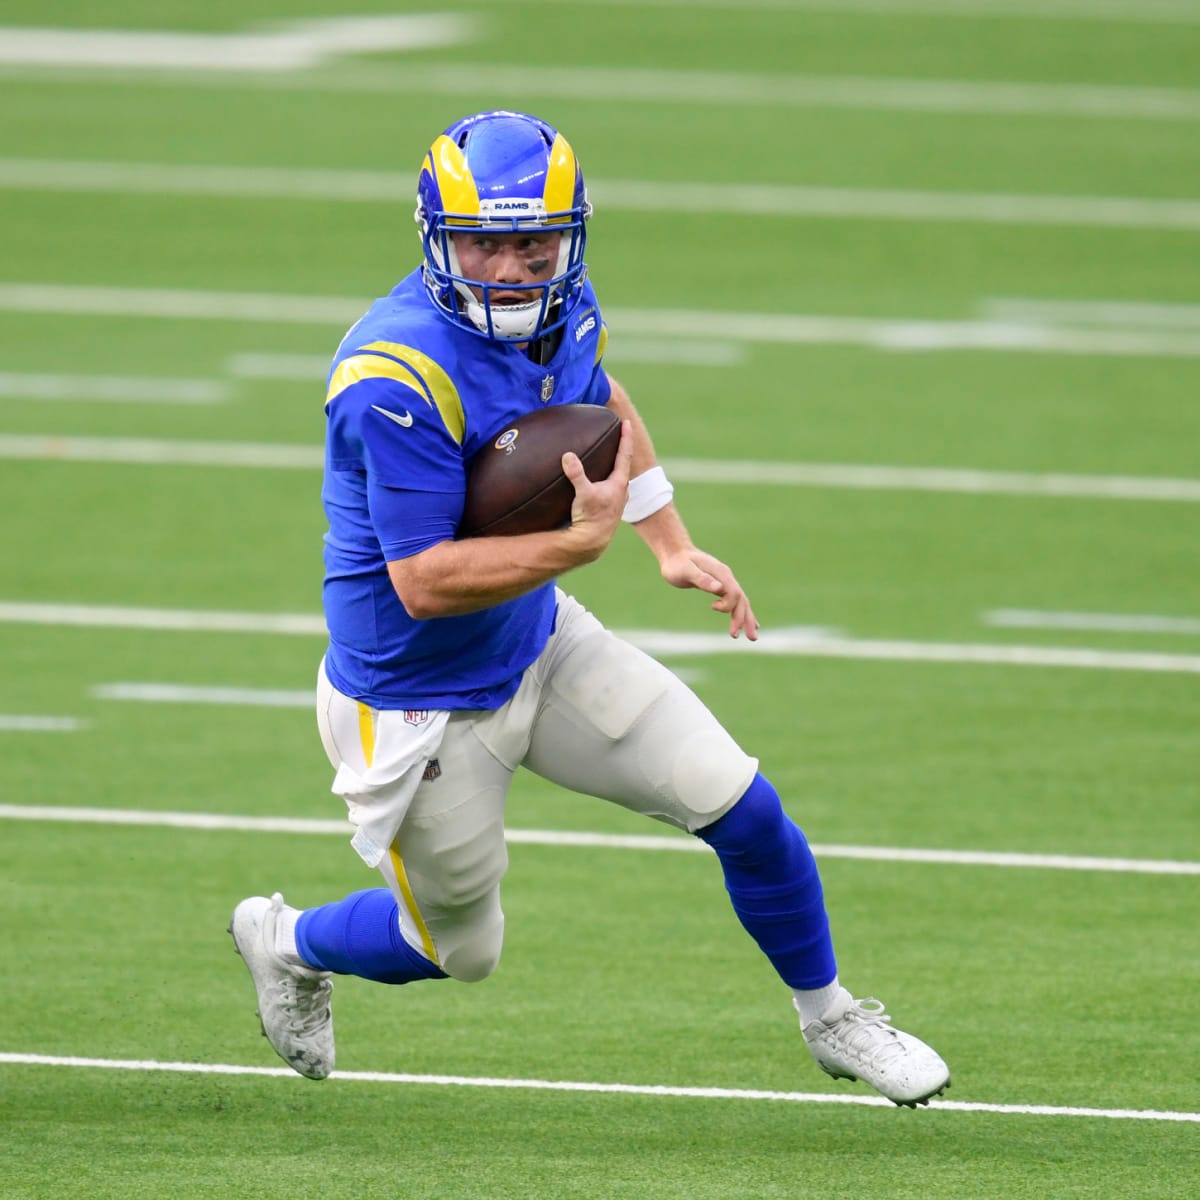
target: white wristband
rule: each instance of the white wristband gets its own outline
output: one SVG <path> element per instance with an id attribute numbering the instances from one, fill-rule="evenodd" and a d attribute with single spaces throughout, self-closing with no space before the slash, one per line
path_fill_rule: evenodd
<path id="1" fill-rule="evenodd" d="M 630 480 L 628 491 L 628 499 L 621 518 L 628 523 L 636 523 L 650 516 L 664 507 L 672 501 L 674 489 L 661 466 L 654 466 Z"/>

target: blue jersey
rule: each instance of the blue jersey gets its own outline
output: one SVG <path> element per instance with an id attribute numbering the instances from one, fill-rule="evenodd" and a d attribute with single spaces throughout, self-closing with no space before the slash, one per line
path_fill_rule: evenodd
<path id="1" fill-rule="evenodd" d="M 453 538 L 463 511 L 466 463 L 514 417 L 547 404 L 607 403 L 611 388 L 600 363 L 607 335 L 589 284 L 550 361 L 539 366 L 517 345 L 494 342 L 455 325 L 437 310 L 427 296 L 418 269 L 378 302 L 348 332 L 333 361 L 326 398 L 327 430 L 323 503 L 330 527 L 325 537 L 324 609 L 331 638 L 324 665 L 338 691 L 377 708 L 489 709 L 501 706 L 516 691 L 522 671 L 539 655 L 552 631 L 555 605 L 553 584 L 477 613 L 422 620 L 410 618 L 395 592 L 385 565 Z"/>

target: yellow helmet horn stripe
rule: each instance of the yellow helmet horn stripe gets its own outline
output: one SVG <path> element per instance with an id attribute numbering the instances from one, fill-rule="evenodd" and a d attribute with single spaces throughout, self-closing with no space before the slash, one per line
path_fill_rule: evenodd
<path id="1" fill-rule="evenodd" d="M 478 189 L 463 152 L 452 139 L 443 135 L 437 138 L 427 155 L 425 169 L 431 173 L 437 185 L 442 201 L 443 212 L 478 216 L 480 209 Z"/>
<path id="2" fill-rule="evenodd" d="M 577 162 L 574 153 L 565 138 L 558 134 L 551 148 L 543 196 L 547 212 L 552 213 L 566 212 L 572 208 L 577 176 Z"/>

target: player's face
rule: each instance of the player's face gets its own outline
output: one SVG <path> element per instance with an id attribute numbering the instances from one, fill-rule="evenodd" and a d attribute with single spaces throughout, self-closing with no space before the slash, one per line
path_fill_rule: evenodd
<path id="1" fill-rule="evenodd" d="M 503 291 L 503 285 L 528 285 L 553 278 L 556 269 L 562 232 L 558 231 L 534 231 L 517 233 L 497 234 L 480 231 L 460 231 L 452 234 L 461 273 L 467 278 L 494 286 L 490 298 L 492 304 L 527 304 L 541 293 L 527 290 Z M 477 299 L 483 300 L 481 289 L 471 288 Z"/>

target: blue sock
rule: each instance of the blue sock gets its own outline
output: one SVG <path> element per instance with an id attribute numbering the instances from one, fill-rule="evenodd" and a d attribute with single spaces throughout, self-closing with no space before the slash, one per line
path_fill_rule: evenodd
<path id="1" fill-rule="evenodd" d="M 390 984 L 401 984 L 420 979 L 446 977 L 444 972 L 405 942 L 400 931 L 397 902 L 387 888 L 376 888 L 353 893 L 342 900 L 303 911 L 297 920 L 295 930 L 297 951 L 304 961 L 316 968 Z"/>
<path id="2" fill-rule="evenodd" d="M 823 988 L 836 978 L 837 968 L 817 864 L 803 834 L 783 810 L 776 790 L 760 773 L 743 796 L 725 815 L 696 834 L 716 851 L 723 869 L 727 888 L 737 917 L 789 987 L 802 990 Z"/>

